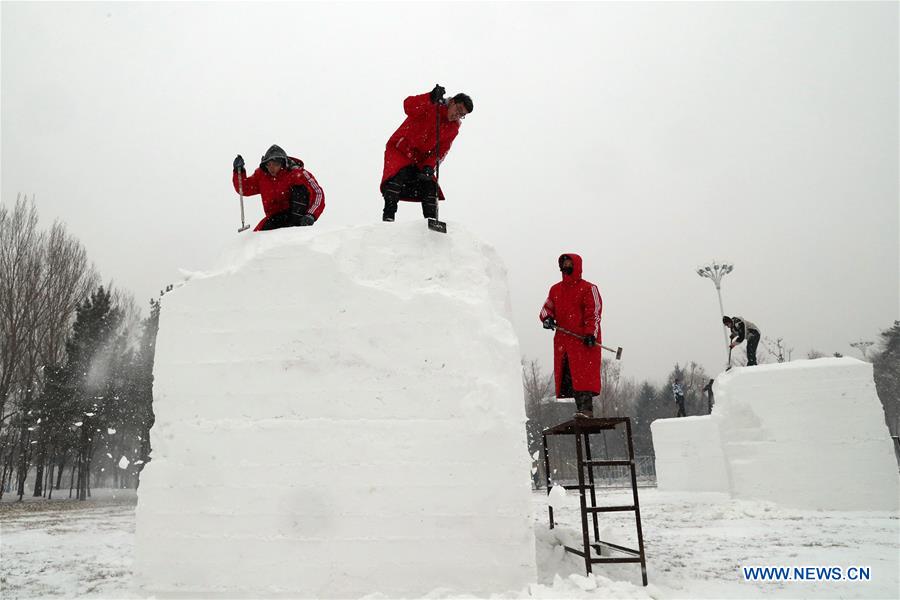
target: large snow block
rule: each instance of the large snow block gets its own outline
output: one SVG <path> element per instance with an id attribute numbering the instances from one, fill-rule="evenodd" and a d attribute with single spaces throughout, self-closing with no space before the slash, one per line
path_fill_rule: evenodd
<path id="1" fill-rule="evenodd" d="M 536 579 L 530 484 L 519 348 L 511 323 L 505 271 L 496 252 L 457 225 L 449 236 L 428 231 L 422 223 L 395 223 L 333 230 L 293 229 L 242 235 L 218 269 L 193 276 L 163 298 L 156 352 L 151 461 L 143 471 L 138 496 L 135 572 L 140 587 L 155 594 L 347 598 L 379 593 L 392 597 L 422 596 L 439 587 L 455 594 L 485 595 L 522 588 Z"/>
<path id="2" fill-rule="evenodd" d="M 668 491 L 691 492 L 711 492 L 728 493 L 729 487 L 726 465 L 717 425 L 710 416 L 698 416 L 669 419 L 658 419 L 650 424 L 656 458 L 655 463 L 658 489 Z"/>
<path id="3" fill-rule="evenodd" d="M 684 480 L 693 477 L 701 481 L 707 477 L 694 449 L 706 447 L 705 453 L 724 456 L 729 492 L 735 498 L 767 500 L 795 508 L 845 510 L 898 510 L 900 506 L 900 482 L 892 442 L 875 389 L 871 364 L 850 358 L 827 358 L 778 364 L 736 368 L 717 377 L 714 387 L 716 403 L 708 422 L 715 426 L 699 432 L 693 419 L 676 419 L 652 424 L 658 466 L 662 465 L 659 489 L 680 491 L 697 485 Z"/>

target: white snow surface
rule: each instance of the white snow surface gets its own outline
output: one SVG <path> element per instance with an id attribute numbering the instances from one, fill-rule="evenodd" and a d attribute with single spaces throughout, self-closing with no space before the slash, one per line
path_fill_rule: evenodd
<path id="1" fill-rule="evenodd" d="M 892 442 L 875 388 L 871 364 L 850 358 L 826 358 L 777 364 L 735 368 L 717 377 L 714 386 L 715 406 L 710 416 L 656 420 L 651 426 L 655 450 L 658 484 L 660 491 L 729 493 L 733 498 L 765 500 L 796 508 L 838 510 L 878 510 L 897 511 L 900 506 L 900 482 Z"/>
<path id="2" fill-rule="evenodd" d="M 153 594 L 328 597 L 421 596 L 439 588 L 445 593 L 482 595 L 522 587 L 535 580 L 535 553 L 519 347 L 511 322 L 505 270 L 495 250 L 454 223 L 450 236 L 430 232 L 422 221 L 335 229 L 297 228 L 242 235 L 225 251 L 221 266 L 194 275 L 163 298 L 155 361 L 153 455 L 141 478 L 136 517 L 135 578 L 144 592 Z"/>
<path id="3" fill-rule="evenodd" d="M 642 488 L 640 494 L 650 586 L 640 587 L 640 568 L 634 564 L 598 565 L 591 576 L 585 578 L 582 558 L 564 551 L 563 544 L 578 547 L 581 537 L 577 495 L 567 495 L 566 504 L 553 509 L 559 526 L 547 529 L 547 496 L 544 490 L 533 493 L 538 576 L 530 585 L 479 597 L 500 599 L 703 598 L 826 598 L 893 599 L 900 596 L 900 555 L 897 551 L 900 521 L 896 512 L 862 512 L 789 509 L 769 502 L 730 499 L 726 494 L 677 494 Z M 147 592 L 134 586 L 135 520 L 134 505 L 108 502 L 110 492 L 116 496 L 133 494 L 131 490 L 93 490 L 93 498 L 86 502 L 25 498 L 24 507 L 6 495 L 0 505 L 0 598 L 147 598 Z M 764 581 L 743 579 L 740 567 L 755 565 L 856 565 L 871 567 L 870 581 Z M 616 543 L 635 544 L 632 515 L 614 513 L 604 516 L 601 538 Z M 600 505 L 626 504 L 631 498 L 631 490 L 598 490 Z M 461 599 L 473 596 L 437 590 L 423 596 L 431 598 Z M 368 598 L 391 598 L 397 596 L 375 593 Z M 411 568 L 407 577 L 419 577 Z"/>

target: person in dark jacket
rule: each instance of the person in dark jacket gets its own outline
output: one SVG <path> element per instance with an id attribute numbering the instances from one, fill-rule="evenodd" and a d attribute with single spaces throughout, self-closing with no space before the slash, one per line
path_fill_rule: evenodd
<path id="1" fill-rule="evenodd" d="M 558 263 L 563 279 L 551 287 L 539 317 L 545 329 L 555 329 L 554 344 L 554 368 L 557 398 L 574 398 L 576 403 L 576 418 L 593 418 L 593 397 L 601 392 L 601 327 L 602 300 L 597 286 L 582 278 L 582 259 L 578 254 L 569 253 L 559 256 Z M 574 333 L 579 337 L 561 331 L 559 327 Z"/>
<path id="2" fill-rule="evenodd" d="M 708 397 L 708 412 L 710 415 L 714 404 L 714 393 L 713 389 L 714 379 L 709 379 L 708 383 L 704 387 L 702 391 L 707 393 Z"/>
<path id="3" fill-rule="evenodd" d="M 242 156 L 238 154 L 233 163 L 233 185 L 236 192 L 241 192 L 244 196 L 261 195 L 265 216 L 256 227 L 255 231 L 270 230 L 284 227 L 312 225 L 318 220 L 325 208 L 324 192 L 312 173 L 305 169 L 303 161 L 287 155 L 285 151 L 277 145 L 272 145 L 262 157 L 259 166 L 251 176 L 247 176 Z"/>
<path id="4" fill-rule="evenodd" d="M 422 210 L 424 218 L 436 218 L 437 201 L 444 198 L 435 178 L 436 165 L 443 161 L 459 131 L 461 122 L 473 109 L 473 102 L 467 94 L 458 93 L 445 103 L 443 98 L 445 91 L 442 86 L 436 86 L 430 93 L 407 97 L 404 102 L 405 120 L 389 139 L 385 150 L 383 175 L 380 188 L 384 200 L 383 221 L 394 222 L 399 200 L 413 201 L 422 203 Z M 440 130 L 440 156 L 436 155 L 438 122 Z"/>
<path id="5" fill-rule="evenodd" d="M 730 349 L 742 343 L 746 338 L 747 342 L 746 352 L 747 356 L 747 366 L 757 365 L 756 351 L 761 336 L 759 328 L 751 322 L 738 316 L 731 317 L 723 316 L 722 321 L 725 326 L 729 327 L 730 331 Z"/>
<path id="6" fill-rule="evenodd" d="M 676 417 L 686 417 L 685 404 L 685 399 L 683 387 L 681 379 L 677 379 L 673 382 L 672 387 L 673 393 L 677 409 Z"/>

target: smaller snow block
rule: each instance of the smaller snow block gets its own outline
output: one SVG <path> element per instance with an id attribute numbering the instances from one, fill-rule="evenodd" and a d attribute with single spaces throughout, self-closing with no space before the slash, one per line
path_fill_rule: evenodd
<path id="1" fill-rule="evenodd" d="M 708 492 L 729 493 L 728 476 L 725 459 L 717 425 L 710 416 L 699 416 L 667 419 L 659 419 L 650 424 L 656 458 L 656 470 L 658 489 L 667 491 L 690 492 Z"/>
<path id="2" fill-rule="evenodd" d="M 871 364 L 851 358 L 826 358 L 777 364 L 735 368 L 715 378 L 714 391 L 716 402 L 711 416 L 657 420 L 651 425 L 660 491 L 724 491 L 736 498 L 765 500 L 796 508 L 834 510 L 875 510 L 896 511 L 900 506 L 900 481 L 895 454 L 882 407 L 875 390 Z"/>

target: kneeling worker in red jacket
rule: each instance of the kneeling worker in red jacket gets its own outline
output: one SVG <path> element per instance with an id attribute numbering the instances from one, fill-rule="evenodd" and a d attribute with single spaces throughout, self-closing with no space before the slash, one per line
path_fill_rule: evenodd
<path id="1" fill-rule="evenodd" d="M 473 102 L 467 94 L 458 93 L 445 103 L 444 97 L 445 89 L 438 85 L 430 93 L 407 97 L 404 102 L 405 120 L 389 139 L 385 150 L 383 175 L 380 188 L 384 198 L 383 221 L 393 222 L 400 200 L 421 202 L 424 218 L 436 218 L 438 198 L 443 199 L 443 195 L 437 184 L 435 177 L 436 164 L 443 161 L 459 131 L 460 123 L 473 109 Z M 438 126 L 440 133 L 440 156 L 436 156 Z"/>
<path id="2" fill-rule="evenodd" d="M 570 253 L 559 256 L 558 262 L 562 277 L 562 281 L 552 286 L 540 314 L 540 319 L 546 329 L 556 329 L 554 340 L 554 368 L 557 398 L 574 398 L 576 403 L 576 418 L 593 418 L 593 397 L 601 392 L 601 333 L 600 324 L 602 308 L 602 299 L 596 285 L 582 279 L 582 260 L 580 255 Z"/>
<path id="3" fill-rule="evenodd" d="M 256 227 L 255 231 L 269 230 L 284 227 L 313 225 L 321 215 L 325 206 L 323 190 L 311 173 L 305 169 L 303 161 L 293 157 L 289 157 L 281 147 L 273 144 L 261 159 L 260 165 L 250 177 L 246 175 L 243 158 L 239 155 L 235 158 L 233 165 L 233 184 L 236 192 L 242 192 L 243 196 L 261 195 L 265 217 Z"/>

